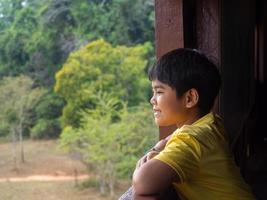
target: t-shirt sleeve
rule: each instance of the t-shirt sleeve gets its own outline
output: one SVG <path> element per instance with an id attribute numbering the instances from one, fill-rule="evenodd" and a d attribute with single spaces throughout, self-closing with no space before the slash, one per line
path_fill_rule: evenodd
<path id="1" fill-rule="evenodd" d="M 184 133 L 180 133 L 172 136 L 172 137 L 168 142 L 165 148 L 158 155 L 153 158 L 161 161 L 170 166 L 177 174 L 181 182 L 183 182 L 191 178 L 198 169 L 201 155 L 200 145 L 196 138 L 188 134 Z"/>

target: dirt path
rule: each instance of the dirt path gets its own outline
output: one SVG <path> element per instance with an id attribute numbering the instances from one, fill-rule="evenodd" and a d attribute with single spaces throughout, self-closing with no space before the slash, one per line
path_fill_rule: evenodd
<path id="1" fill-rule="evenodd" d="M 62 176 L 44 175 L 35 175 L 24 177 L 16 177 L 4 178 L 0 178 L 0 182 L 23 182 L 38 181 L 42 182 L 49 181 L 65 181 L 74 180 L 72 181 L 79 180 L 84 180 L 89 178 L 90 176 L 86 174 L 84 175 L 78 175 L 77 177 L 73 176 Z"/>

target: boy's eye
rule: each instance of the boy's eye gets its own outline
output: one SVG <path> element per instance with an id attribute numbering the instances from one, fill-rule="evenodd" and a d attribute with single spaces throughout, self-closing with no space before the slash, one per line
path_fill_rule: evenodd
<path id="1" fill-rule="evenodd" d="M 152 92 L 154 95 L 157 94 L 162 94 L 164 92 L 160 90 L 152 90 Z"/>

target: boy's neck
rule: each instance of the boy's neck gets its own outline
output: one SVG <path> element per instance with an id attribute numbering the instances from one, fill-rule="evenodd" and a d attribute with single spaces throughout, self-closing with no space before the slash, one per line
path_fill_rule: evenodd
<path id="1" fill-rule="evenodd" d="M 190 125 L 194 123 L 196 121 L 208 113 L 200 114 L 200 113 L 195 111 L 191 111 L 191 113 L 190 111 L 184 121 L 180 122 L 176 124 L 177 128 L 181 128 L 184 125 Z"/>

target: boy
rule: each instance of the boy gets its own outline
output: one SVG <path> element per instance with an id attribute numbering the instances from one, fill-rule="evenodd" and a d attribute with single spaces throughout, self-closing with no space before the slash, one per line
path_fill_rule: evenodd
<path id="1" fill-rule="evenodd" d="M 150 101 L 153 107 L 155 121 L 158 126 L 167 126 L 175 124 L 177 126 L 177 130 L 167 138 L 161 141 L 148 153 L 138 162 L 136 169 L 133 175 L 133 199 L 139 200 L 166 199 L 163 194 L 167 189 L 173 185 L 179 197 L 183 200 L 215 200 L 220 199 L 231 200 L 244 199 L 254 199 L 249 188 L 243 180 L 238 169 L 235 165 L 228 147 L 227 135 L 225 133 L 222 121 L 219 116 L 211 112 L 215 99 L 218 94 L 220 88 L 221 80 L 217 67 L 204 55 L 194 50 L 188 49 L 176 49 L 164 55 L 149 71 L 149 77 L 152 82 L 153 96 Z"/>

